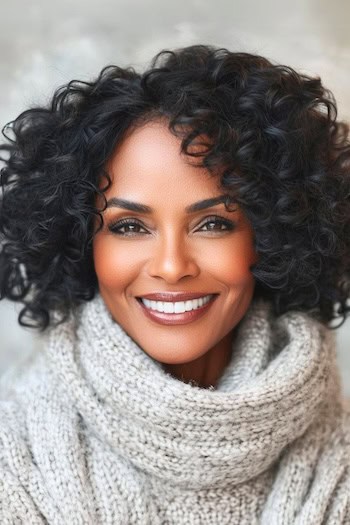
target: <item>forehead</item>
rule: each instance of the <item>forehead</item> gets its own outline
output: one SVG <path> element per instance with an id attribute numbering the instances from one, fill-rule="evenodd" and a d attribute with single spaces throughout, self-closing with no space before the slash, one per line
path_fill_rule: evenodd
<path id="1" fill-rule="evenodd" d="M 117 148 L 106 166 L 108 172 L 112 180 L 112 185 L 106 193 L 107 197 L 115 195 L 140 201 L 170 198 L 174 203 L 178 200 L 189 203 L 197 199 L 215 196 L 220 194 L 219 177 L 211 175 L 205 168 L 198 166 L 198 161 L 180 152 L 181 140 L 172 134 L 165 123 L 160 121 L 145 124 L 128 133 L 124 140 Z"/>

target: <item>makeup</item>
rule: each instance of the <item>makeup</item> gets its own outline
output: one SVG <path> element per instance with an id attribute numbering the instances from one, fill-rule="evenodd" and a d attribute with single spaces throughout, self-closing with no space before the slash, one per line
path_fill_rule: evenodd
<path id="1" fill-rule="evenodd" d="M 181 313 L 168 313 L 156 311 L 146 307 L 140 299 L 137 299 L 137 302 L 142 311 L 147 318 L 160 324 L 167 325 L 176 325 L 187 324 L 197 320 L 204 316 L 211 308 L 216 299 L 219 295 L 213 295 L 207 303 L 200 307 L 196 309 L 190 311 L 186 311 Z"/>
<path id="2" fill-rule="evenodd" d="M 112 182 L 105 194 L 109 206 L 103 213 L 105 227 L 94 236 L 93 249 L 94 265 L 100 293 L 113 318 L 144 352 L 163 365 L 171 365 L 173 372 L 178 371 L 180 376 L 200 382 L 215 381 L 231 355 L 233 332 L 251 303 L 255 281 L 250 268 L 255 260 L 254 233 L 243 211 L 235 205 L 233 210 L 225 208 L 226 192 L 219 184 L 219 178 L 210 174 L 207 169 L 192 165 L 181 151 L 181 140 L 169 131 L 167 124 L 159 121 L 148 123 L 132 131 L 119 146 L 106 167 Z M 103 201 L 97 200 L 98 207 L 103 209 Z"/>

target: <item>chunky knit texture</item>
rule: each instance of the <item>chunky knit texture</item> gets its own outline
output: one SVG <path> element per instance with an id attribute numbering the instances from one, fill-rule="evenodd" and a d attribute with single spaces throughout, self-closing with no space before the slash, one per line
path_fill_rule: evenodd
<path id="1" fill-rule="evenodd" d="M 46 349 L 2 377 L 2 400 L 0 404 L 0 524 L 28 524 L 213 525 L 329 525 L 350 524 L 350 442 L 349 407 L 342 395 L 336 360 L 334 333 L 305 314 L 293 312 L 275 318 L 269 303 L 261 300 L 253 302 L 238 328 L 231 360 L 216 387 L 206 389 L 179 381 L 168 374 L 161 365 L 146 354 L 111 317 L 101 297 L 97 295 L 94 300 L 81 307 L 70 320 L 50 331 Z"/>

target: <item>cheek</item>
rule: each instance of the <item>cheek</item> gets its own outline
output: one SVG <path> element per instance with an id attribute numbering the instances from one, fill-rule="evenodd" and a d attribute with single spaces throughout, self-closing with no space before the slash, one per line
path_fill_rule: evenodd
<path id="1" fill-rule="evenodd" d="M 136 272 L 137 261 L 128 250 L 118 249 L 115 241 L 112 237 L 100 235 L 102 236 L 97 235 L 94 240 L 93 247 L 93 257 L 95 270 L 99 284 L 106 288 L 122 288 L 130 282 Z"/>
<path id="2" fill-rule="evenodd" d="M 252 237 L 243 232 L 215 246 L 214 252 L 211 248 L 203 250 L 202 255 L 196 261 L 204 272 L 210 274 L 225 285 L 234 287 L 247 285 L 254 279 L 249 268 L 256 260 Z M 137 242 L 126 247 L 120 246 L 113 236 L 96 234 L 93 244 L 93 253 L 94 265 L 99 285 L 107 289 L 120 289 L 124 288 L 134 281 L 139 275 L 145 262 L 144 257 L 140 252 Z"/>
<path id="3" fill-rule="evenodd" d="M 257 259 L 253 244 L 253 238 L 243 235 L 241 236 L 237 236 L 227 243 L 221 246 L 221 248 L 212 259 L 213 272 L 217 277 L 221 281 L 228 286 L 237 287 L 253 283 L 254 278 L 251 272 L 250 267 Z"/>

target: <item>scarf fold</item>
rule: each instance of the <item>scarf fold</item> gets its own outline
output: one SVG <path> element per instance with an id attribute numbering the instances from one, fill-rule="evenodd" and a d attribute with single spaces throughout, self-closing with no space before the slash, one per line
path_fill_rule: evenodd
<path id="1" fill-rule="evenodd" d="M 62 393 L 74 405 L 87 430 L 94 438 L 135 468 L 160 489 L 171 487 L 173 491 L 188 491 L 233 490 L 240 484 L 248 483 L 256 477 L 271 474 L 271 489 L 263 506 L 260 523 L 264 525 L 343 523 L 350 510 L 349 443 L 347 438 L 348 420 L 343 404 L 336 355 L 334 334 L 321 324 L 302 313 L 290 312 L 275 319 L 270 303 L 260 300 L 254 301 L 238 327 L 231 359 L 216 387 L 206 389 L 182 382 L 165 372 L 162 365 L 146 354 L 110 315 L 101 297 L 97 296 L 79 310 L 74 319 L 52 330 L 48 350 L 49 365 Z"/>

